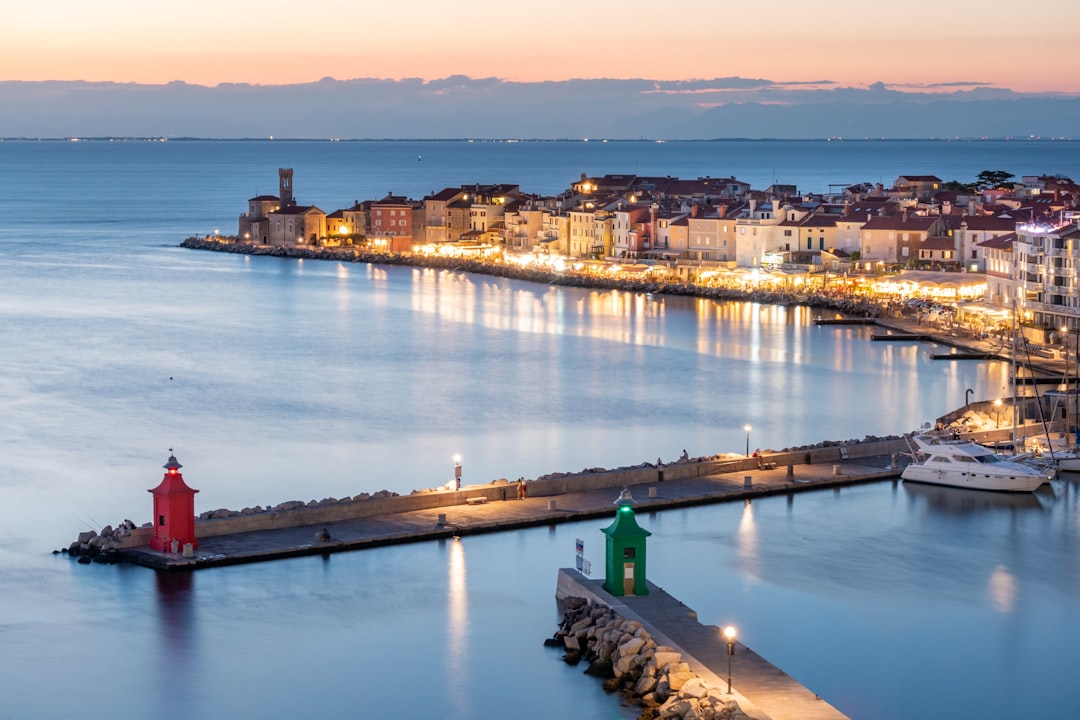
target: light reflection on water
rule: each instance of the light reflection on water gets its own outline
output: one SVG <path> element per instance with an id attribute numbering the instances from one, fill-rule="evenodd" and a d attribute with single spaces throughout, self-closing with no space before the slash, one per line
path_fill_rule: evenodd
<path id="1" fill-rule="evenodd" d="M 169 447 L 175 447 L 204 510 L 441 485 L 451 478 L 451 455 L 466 457 L 465 482 L 673 458 L 742 449 L 744 423 L 753 423 L 754 446 L 775 447 L 906 431 L 962 404 L 968 387 L 984 400 L 1007 395 L 1007 368 L 999 363 L 930 362 L 924 344 L 869 343 L 867 328 L 814 328 L 811 310 L 540 286 L 440 271 L 197 253 L 174 247 L 182 236 L 233 222 L 246 194 L 295 158 L 305 202 L 335 197 L 347 185 L 361 197 L 382 196 L 390 172 L 396 190 L 425 194 L 432 179 L 392 163 L 406 143 L 3 144 L 0 305 L 0 657 L 5 671 L 0 716 L 48 718 L 139 716 L 209 717 L 637 717 L 539 643 L 555 629 L 554 571 L 573 562 L 574 538 L 583 537 L 594 567 L 602 567 L 601 522 L 461 539 L 462 576 L 447 542 L 200 572 L 184 588 L 140 568 L 81 566 L 45 554 L 82 530 L 144 517 Z M 650 515 L 650 577 L 698 610 L 704 622 L 737 623 L 746 642 L 857 718 L 1072 716 L 1080 574 L 1075 481 L 1043 507 L 985 507 L 981 501 L 938 502 L 890 484 Z M 1056 144 L 896 144 L 884 164 L 873 144 L 644 144 L 479 144 L 466 150 L 451 144 L 424 144 L 424 171 L 440 166 L 450 179 L 528 172 L 526 190 L 557 193 L 582 167 L 583 150 L 601 170 L 649 152 L 641 171 L 701 176 L 715 160 L 751 182 L 764 152 L 781 153 L 792 180 L 825 189 L 828 173 L 905 172 L 914 152 L 952 177 L 970 176 L 1003 150 L 1017 164 L 1075 163 L 1075 147 Z M 507 165 L 472 153 L 526 151 Z M 1007 595 L 991 590 L 1001 567 L 1009 574 Z M 49 242 L 41 242 L 41 217 L 50 217 Z M 837 150 L 860 161 L 837 167 Z"/>
<path id="2" fill-rule="evenodd" d="M 572 565 L 576 538 L 582 538 L 594 569 L 603 567 L 605 518 L 594 521 L 175 575 L 121 566 L 80 566 L 60 557 L 33 571 L 0 570 L 6 603 L 25 610 L 0 618 L 1 654 L 10 661 L 4 707 L 19 717 L 106 717 L 120 692 L 131 712 L 151 712 L 180 685 L 190 690 L 162 711 L 168 717 L 287 716 L 303 712 L 394 714 L 404 701 L 414 714 L 444 717 L 634 717 L 592 679 L 559 661 L 560 653 L 539 646 L 557 627 L 553 598 L 556 568 Z M 907 484 L 888 482 L 672 511 L 639 513 L 639 523 L 651 532 L 648 577 L 691 607 L 705 624 L 736 624 L 744 642 L 853 717 L 907 719 L 914 704 L 926 718 L 1018 716 L 1070 718 L 1077 699 L 1071 662 L 1080 633 L 1075 481 L 1062 482 L 1034 503 L 967 491 L 940 499 Z M 108 684 L 65 695 L 49 692 L 55 677 L 78 673 L 101 658 L 125 670 Z"/>

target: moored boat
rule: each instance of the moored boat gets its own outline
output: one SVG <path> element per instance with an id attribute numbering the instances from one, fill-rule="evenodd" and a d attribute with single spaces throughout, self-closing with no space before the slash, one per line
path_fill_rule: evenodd
<path id="1" fill-rule="evenodd" d="M 1005 492 L 1030 492 L 1053 479 L 1056 472 L 1053 468 L 1038 468 L 1005 459 L 984 446 L 968 441 L 946 440 L 927 435 L 920 435 L 913 438 L 917 447 L 916 454 L 919 458 L 904 469 L 900 477 L 906 481 L 972 489 Z"/>

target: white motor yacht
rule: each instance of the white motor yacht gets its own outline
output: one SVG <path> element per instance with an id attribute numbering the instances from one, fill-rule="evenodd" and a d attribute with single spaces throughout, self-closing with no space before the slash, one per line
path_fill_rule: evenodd
<path id="1" fill-rule="evenodd" d="M 970 441 L 945 440 L 927 435 L 920 435 L 913 438 L 917 448 L 916 452 L 919 459 L 906 467 L 900 476 L 906 481 L 972 489 L 1006 492 L 1030 492 L 1053 479 L 1056 471 L 1052 468 L 1038 468 L 1004 459 L 988 448 Z"/>

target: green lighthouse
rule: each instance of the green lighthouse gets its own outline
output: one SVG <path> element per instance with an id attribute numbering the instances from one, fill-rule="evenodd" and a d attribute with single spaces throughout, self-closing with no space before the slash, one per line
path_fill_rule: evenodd
<path id="1" fill-rule="evenodd" d="M 646 538 L 652 534 L 638 525 L 631 506 L 635 503 L 629 490 L 624 488 L 619 498 L 615 503 L 618 507 L 614 522 L 602 531 L 606 536 L 606 578 L 603 588 L 614 596 L 635 595 L 647 595 L 646 576 Z"/>

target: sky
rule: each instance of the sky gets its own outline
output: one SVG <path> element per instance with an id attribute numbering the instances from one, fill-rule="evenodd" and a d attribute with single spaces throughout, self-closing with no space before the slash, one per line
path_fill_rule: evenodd
<path id="1" fill-rule="evenodd" d="M 945 92 L 987 86 L 1024 92 L 1080 94 L 1080 3 L 1075 0 L 1002 0 L 877 3 L 716 0 L 686 0 L 668 5 L 650 0 L 551 0 L 541 3 L 454 4 L 439 0 L 413 0 L 403 3 L 344 0 L 189 0 L 184 3 L 147 3 L 143 0 L 45 0 L 12 4 L 4 12 L 5 39 L 0 49 L 0 81 L 78 80 L 162 84 L 177 80 L 210 87 L 225 82 L 270 85 L 313 82 L 323 78 L 437 79 L 455 75 L 529 82 L 583 78 L 642 78 L 664 80 L 727 77 L 762 78 L 781 84 L 863 88 L 878 81 L 895 90 L 913 89 Z"/>

